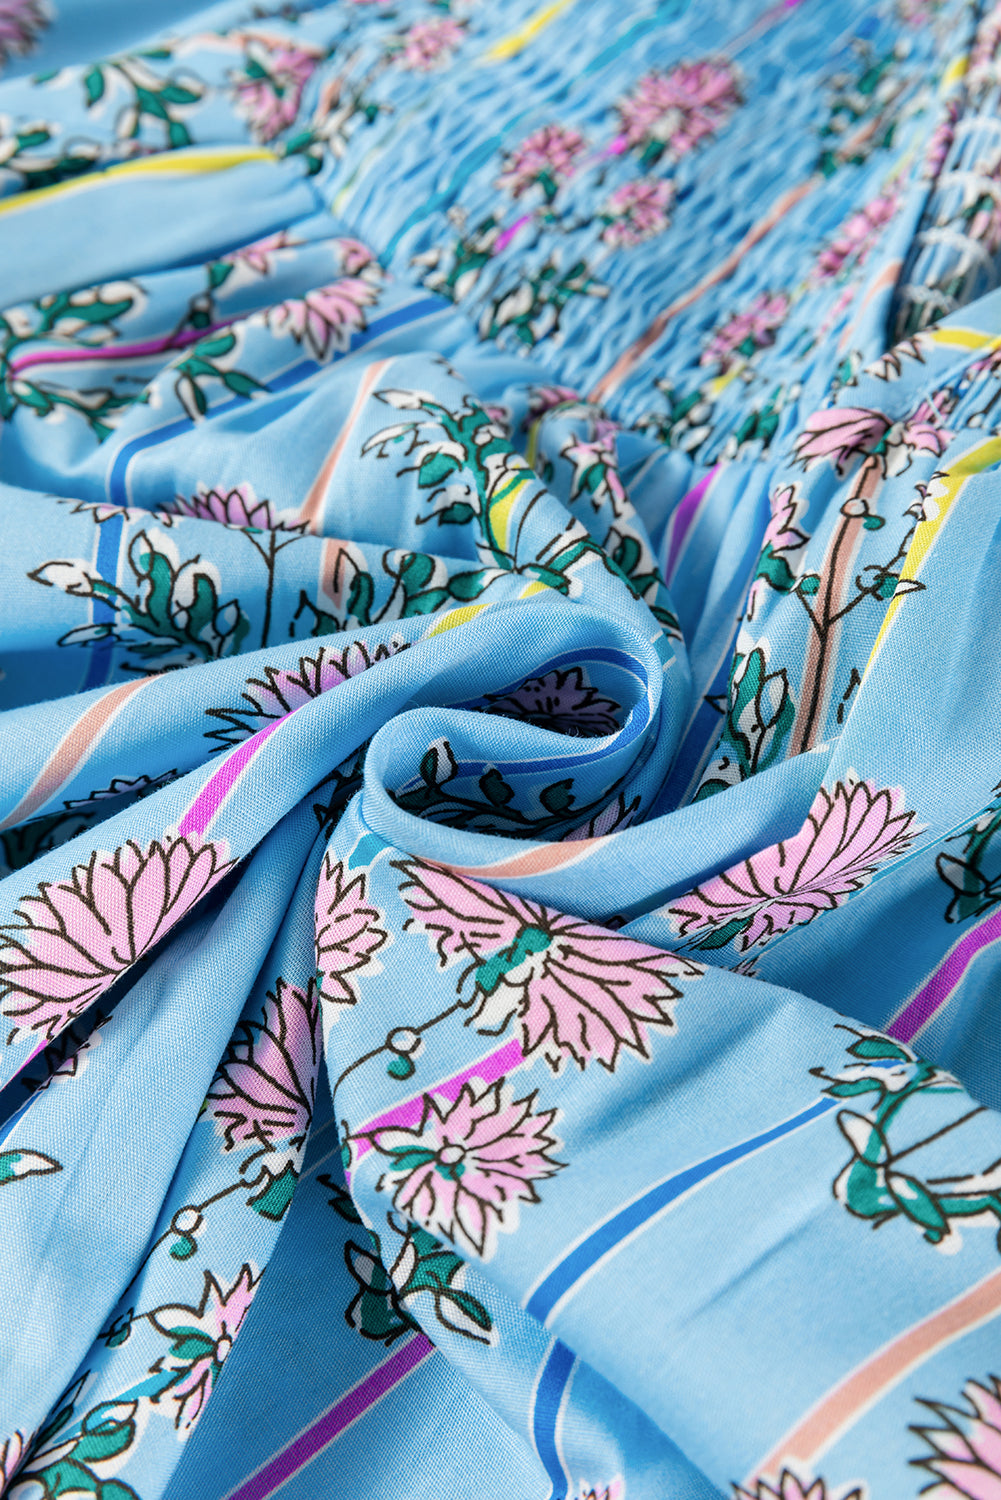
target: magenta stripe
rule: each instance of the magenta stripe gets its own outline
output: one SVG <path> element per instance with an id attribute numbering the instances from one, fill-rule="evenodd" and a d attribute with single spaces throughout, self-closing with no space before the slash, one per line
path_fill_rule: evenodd
<path id="1" fill-rule="evenodd" d="M 665 581 L 670 585 L 683 543 L 689 533 L 700 503 L 708 489 L 719 468 L 717 464 L 680 501 L 671 522 L 671 537 L 669 554 L 665 570 Z"/>
<path id="2" fill-rule="evenodd" d="M 423 1334 L 418 1334 L 400 1348 L 238 1487 L 225 1500 L 265 1500 L 311 1461 L 365 1413 L 405 1379 L 434 1351 L 434 1347 Z"/>
<path id="3" fill-rule="evenodd" d="M 373 1147 L 363 1136 L 388 1127 L 414 1129 L 419 1127 L 423 1112 L 425 1095 L 430 1093 L 453 1104 L 465 1083 L 474 1077 L 482 1083 L 491 1084 L 522 1064 L 524 1057 L 518 1038 L 512 1038 L 491 1053 L 470 1065 L 460 1073 L 432 1085 L 418 1094 L 363 1123 L 353 1135 L 354 1157 L 354 1170 L 359 1162 Z"/>
<path id="4" fill-rule="evenodd" d="M 157 354 L 191 345 L 201 339 L 229 326 L 229 321 L 224 321 L 203 329 L 191 330 L 137 343 L 108 345 L 98 348 L 81 348 L 28 352 L 10 361 L 10 366 L 15 373 L 34 365 L 69 362 L 108 361 Z"/>
<path id="5" fill-rule="evenodd" d="M 1001 938 L 1001 910 L 997 910 L 958 942 L 917 993 L 894 1018 L 886 1029 L 888 1034 L 906 1042 L 911 1041 L 945 1006 L 961 982 L 970 966 L 982 950 Z"/>
<path id="6" fill-rule="evenodd" d="M 285 715 L 256 733 L 232 752 L 205 784 L 179 823 L 178 832 L 182 837 L 194 833 L 203 835 L 233 790 L 236 783 L 267 738 L 284 722 L 289 715 Z"/>

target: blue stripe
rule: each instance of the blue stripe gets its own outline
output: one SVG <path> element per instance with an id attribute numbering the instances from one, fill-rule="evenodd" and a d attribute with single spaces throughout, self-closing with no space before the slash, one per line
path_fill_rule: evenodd
<path id="1" fill-rule="evenodd" d="M 118 559 L 123 527 L 123 517 L 115 515 L 99 524 L 95 571 L 105 582 L 117 584 Z M 103 643 L 90 645 L 86 675 L 79 691 L 87 691 L 106 684 L 111 663 L 111 648 Z M 92 623 L 97 624 L 112 624 L 115 619 L 115 610 L 103 600 L 94 598 L 92 602 Z"/>
<path id="2" fill-rule="evenodd" d="M 525 1310 L 544 1323 L 559 1301 L 604 1257 L 688 1190 L 710 1179 L 730 1165 L 821 1117 L 837 1106 L 838 1100 L 826 1097 L 816 1101 L 798 1114 L 763 1132 L 725 1149 L 674 1174 L 656 1185 L 596 1228 L 587 1238 L 568 1253 L 533 1292 Z"/>
<path id="3" fill-rule="evenodd" d="M 576 1362 L 573 1352 L 558 1339 L 552 1347 L 536 1387 L 533 1418 L 533 1435 L 538 1455 L 551 1481 L 550 1500 L 567 1500 L 567 1479 L 556 1447 L 556 1429 L 561 1402 Z"/>
<path id="4" fill-rule="evenodd" d="M 115 455 L 107 478 L 107 496 L 112 504 L 128 506 L 127 471 L 133 457 L 146 448 L 164 443 L 192 428 L 195 424 L 190 417 L 184 416 L 126 442 Z M 426 297 L 396 309 L 371 322 L 366 330 L 353 337 L 348 354 L 408 324 L 434 314 L 451 313 L 451 306 L 440 297 Z M 309 378 L 325 366 L 306 358 L 265 384 L 268 394 L 276 394 Z M 207 416 L 213 418 L 248 405 L 247 397 L 235 397 L 211 408 Z M 269 414 L 272 418 L 281 414 L 280 408 L 270 407 Z"/>

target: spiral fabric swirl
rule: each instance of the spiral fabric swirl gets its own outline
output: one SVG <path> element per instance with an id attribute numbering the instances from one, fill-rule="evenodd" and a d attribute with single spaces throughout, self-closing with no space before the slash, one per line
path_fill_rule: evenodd
<path id="1" fill-rule="evenodd" d="M 0 0 L 0 1245 L 0 1494 L 15 1500 L 713 1500 L 999 1500 L 1001 1487 L 1001 612 L 1001 6 L 958 0 L 504 0 L 154 0 Z"/>

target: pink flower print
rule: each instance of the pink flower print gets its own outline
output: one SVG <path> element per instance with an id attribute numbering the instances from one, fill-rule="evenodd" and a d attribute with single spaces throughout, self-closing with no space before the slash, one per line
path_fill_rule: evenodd
<path id="1" fill-rule="evenodd" d="M 248 120 L 254 139 L 266 145 L 295 122 L 304 88 L 317 66 L 319 54 L 301 47 L 267 42 L 259 38 L 249 38 L 247 45 L 245 70 L 232 76 L 238 110 Z"/>
<path id="2" fill-rule="evenodd" d="M 640 806 L 640 798 L 637 796 L 627 803 L 624 793 L 620 793 L 610 804 L 586 822 L 564 835 L 563 841 L 567 842 L 606 836 L 611 833 L 627 827 L 631 824 Z"/>
<path id="3" fill-rule="evenodd" d="M 360 241 L 351 237 L 345 236 L 339 238 L 334 242 L 342 258 L 342 267 L 347 276 L 356 276 L 367 269 L 375 279 L 381 279 L 382 273 L 373 251 Z"/>
<path id="4" fill-rule="evenodd" d="M 409 643 L 399 637 L 371 647 L 364 640 L 357 640 L 340 649 L 320 646 L 314 655 L 301 657 L 294 669 L 265 666 L 262 677 L 248 679 L 242 696 L 247 706 L 208 709 L 209 715 L 222 721 L 226 727 L 213 732 L 213 737 L 231 744 L 254 733 L 266 722 L 280 719 L 311 701 L 408 647 Z"/>
<path id="5" fill-rule="evenodd" d="M 94 851 L 86 862 L 73 867 L 67 880 L 40 883 L 35 894 L 21 899 L 13 921 L 0 928 L 0 1013 L 15 1022 L 8 1039 L 38 1031 L 49 1041 L 152 947 L 232 868 L 225 841 L 202 840 L 196 836 L 180 837 L 169 833 L 143 847 L 131 840 L 111 853 Z"/>
<path id="6" fill-rule="evenodd" d="M 789 309 L 790 299 L 786 293 L 762 292 L 744 312 L 733 316 L 713 333 L 709 343 L 700 356 L 700 364 L 717 364 L 726 370 L 734 361 L 732 356 L 739 355 L 748 360 L 758 350 L 774 343 L 776 331 L 783 321 Z"/>
<path id="7" fill-rule="evenodd" d="M 233 1285 L 226 1292 L 211 1271 L 205 1270 L 203 1292 L 197 1308 L 182 1304 L 161 1306 L 147 1315 L 154 1328 L 171 1342 L 171 1350 L 155 1362 L 150 1373 L 171 1372 L 175 1377 L 171 1385 L 150 1399 L 157 1404 L 168 1397 L 176 1404 L 175 1425 L 182 1439 L 189 1436 L 207 1404 L 260 1283 L 260 1274 L 255 1274 L 250 1264 L 245 1263 Z"/>
<path id="8" fill-rule="evenodd" d="M 0 1444 L 0 1497 L 4 1494 L 16 1471 L 23 1461 L 28 1449 L 28 1445 L 22 1432 L 16 1429 L 11 1436 Z"/>
<path id="9" fill-rule="evenodd" d="M 430 863 L 410 859 L 394 865 L 407 877 L 399 892 L 414 915 L 405 927 L 425 932 L 442 968 L 461 961 L 464 965 L 456 990 L 481 1030 L 499 1034 L 516 1016 L 520 1024 L 522 1049 L 526 1058 L 542 1052 L 554 1073 L 571 1057 L 582 1069 L 593 1060 L 613 1072 L 622 1047 L 649 1058 L 649 1026 L 673 1028 L 673 1006 L 682 993 L 670 980 L 679 977 L 695 979 L 703 972 L 698 965 L 542 905 L 491 888 Z"/>
<path id="10" fill-rule="evenodd" d="M 862 264 L 886 225 L 898 210 L 899 198 L 896 192 L 889 192 L 874 199 L 860 211 L 850 216 L 840 227 L 834 240 L 820 252 L 812 274 L 816 281 L 823 282 L 836 276 L 849 260 Z"/>
<path id="11" fill-rule="evenodd" d="M 695 63 L 680 63 L 666 73 L 654 70 L 640 79 L 634 90 L 616 105 L 622 131 L 613 149 L 642 149 L 642 159 L 647 163 L 656 161 L 667 151 L 673 158 L 680 158 L 719 130 L 735 107 L 741 103 L 735 68 L 728 62 L 703 60 Z"/>
<path id="12" fill-rule="evenodd" d="M 200 483 L 195 494 L 189 497 L 178 495 L 166 508 L 169 513 L 204 520 L 211 520 L 233 528 L 260 530 L 304 530 L 305 526 L 280 515 L 269 500 L 258 498 L 252 485 L 247 481 L 227 489 L 207 488 Z"/>
<path id="13" fill-rule="evenodd" d="M 590 684 L 582 667 L 576 666 L 566 669 L 555 669 L 539 677 L 530 678 L 510 693 L 485 695 L 484 711 L 523 721 L 554 732 L 583 737 L 599 737 L 617 732 L 621 726 L 616 716 L 621 709 L 618 703 L 602 695 Z"/>
<path id="14" fill-rule="evenodd" d="M 606 1484 L 591 1485 L 588 1481 L 579 1481 L 569 1500 L 626 1500 L 625 1483 L 620 1474 Z"/>
<path id="15" fill-rule="evenodd" d="M 432 1233 L 488 1259 L 495 1245 L 497 1231 L 513 1232 L 517 1229 L 520 1203 L 539 1203 L 535 1182 L 552 1176 L 564 1165 L 550 1155 L 561 1143 L 550 1133 L 556 1110 L 535 1111 L 537 1092 L 515 1100 L 511 1086 L 504 1079 L 478 1088 L 476 1080 L 465 1083 L 453 1105 L 425 1094 L 421 1122 L 416 1130 L 389 1127 L 373 1133 L 372 1144 L 390 1163 L 375 1185 L 379 1191 L 392 1191 L 394 1208 Z"/>
<path id="16" fill-rule="evenodd" d="M 762 549 L 769 545 L 774 553 L 787 553 L 797 550 L 807 543 L 808 538 L 795 524 L 806 504 L 800 497 L 796 485 L 778 486 L 770 495 L 771 516 L 762 538 Z"/>
<path id="17" fill-rule="evenodd" d="M 364 331 L 367 326 L 365 310 L 377 301 L 378 291 L 371 280 L 359 277 L 346 277 L 336 282 L 309 292 L 302 298 L 288 300 L 270 309 L 267 315 L 268 326 L 276 333 L 289 332 L 296 341 L 305 345 L 316 360 L 322 364 L 334 352 L 346 352 L 349 348 L 352 335 Z"/>
<path id="18" fill-rule="evenodd" d="M 841 905 L 870 882 L 879 867 L 904 855 L 919 831 L 913 811 L 905 810 L 902 788 L 877 789 L 873 783 L 848 778 L 829 791 L 821 787 L 801 830 L 791 838 L 763 850 L 711 879 L 676 901 L 668 909 L 675 930 L 685 937 L 700 933 L 699 948 L 719 948 L 733 941 L 741 953 Z"/>
<path id="19" fill-rule="evenodd" d="M 799 495 L 797 485 L 775 487 L 769 498 L 771 514 L 762 538 L 761 549 L 763 562 L 767 553 L 772 557 L 783 556 L 791 573 L 796 571 L 790 556 L 806 545 L 809 537 L 796 525 L 807 504 Z M 759 605 L 768 587 L 768 581 L 760 568 L 749 592 L 746 614 L 749 621 L 756 618 Z"/>
<path id="20" fill-rule="evenodd" d="M 382 967 L 375 955 L 390 942 L 389 934 L 379 923 L 385 920 L 383 913 L 367 903 L 367 884 L 364 870 L 349 880 L 345 863 L 332 860 L 328 850 L 322 865 L 315 905 L 317 976 L 321 1000 L 340 1005 L 354 1005 L 358 999 L 357 978 L 378 974 Z"/>
<path id="21" fill-rule="evenodd" d="M 399 64 L 407 70 L 428 71 L 441 67 L 449 62 L 452 54 L 465 38 L 464 25 L 449 17 L 413 24 L 402 38 L 402 50 L 399 55 Z"/>
<path id="22" fill-rule="evenodd" d="M 218 257 L 221 263 L 244 269 L 249 272 L 262 277 L 272 274 L 274 267 L 274 252 L 293 247 L 300 242 L 284 230 L 262 238 Z"/>
<path id="23" fill-rule="evenodd" d="M 951 393 L 942 392 L 925 401 L 904 421 L 894 422 L 881 412 L 862 408 L 836 407 L 812 414 L 795 444 L 795 456 L 806 468 L 823 458 L 830 458 L 838 474 L 843 476 L 850 459 L 864 455 L 877 460 L 883 476 L 897 476 L 909 467 L 915 452 L 926 452 L 938 455 L 943 452 L 951 434 L 943 424 L 943 418 L 956 402 Z"/>
<path id="24" fill-rule="evenodd" d="M 950 153 L 955 136 L 955 131 L 961 112 L 959 100 L 954 98 L 947 103 L 945 115 L 933 131 L 926 148 L 921 174 L 923 178 L 934 181 L 940 174 Z"/>
<path id="25" fill-rule="evenodd" d="M 278 978 L 273 992 L 268 992 L 260 1020 L 240 1021 L 221 1061 L 206 1098 L 206 1112 L 214 1121 L 227 1149 L 250 1144 L 269 1147 L 284 1141 L 303 1146 L 313 1113 L 317 1070 L 322 1044 L 319 1001 L 311 981 L 305 991 Z"/>
<path id="26" fill-rule="evenodd" d="M 825 458 L 830 459 L 839 475 L 843 475 L 850 461 L 871 452 L 892 427 L 891 419 L 880 412 L 862 408 L 834 407 L 815 413 L 809 417 L 804 430 L 795 441 L 795 458 L 807 468 Z"/>
<path id="27" fill-rule="evenodd" d="M 600 211 L 600 217 L 606 222 L 600 239 L 612 248 L 631 248 L 663 232 L 669 225 L 668 209 L 674 196 L 673 184 L 666 179 L 644 178 L 623 184 L 612 193 Z"/>
<path id="28" fill-rule="evenodd" d="M 526 426 L 539 419 L 551 411 L 563 406 L 579 402 L 581 399 L 577 391 L 570 387 L 557 385 L 544 385 L 529 387 L 529 400 Z"/>
<path id="29" fill-rule="evenodd" d="M 0 69 L 14 56 L 24 56 L 30 53 L 36 45 L 41 32 L 50 24 L 51 10 L 46 0 L 0 0 Z"/>
<path id="30" fill-rule="evenodd" d="M 536 183 L 541 187 L 548 202 L 554 199 L 560 185 L 572 175 L 577 165 L 577 160 L 587 145 L 585 138 L 576 130 L 556 124 L 549 124 L 531 133 L 504 159 L 502 171 L 494 185 L 518 198 Z"/>
<path id="31" fill-rule="evenodd" d="M 802 1480 L 789 1470 L 785 1468 L 774 1485 L 765 1479 L 758 1478 L 753 1489 L 735 1487 L 734 1500 L 866 1500 L 866 1491 L 861 1485 L 855 1485 L 849 1490 L 841 1489 L 836 1493 L 828 1489 L 824 1479 Z"/>
<path id="32" fill-rule="evenodd" d="M 984 1385 L 970 1379 L 963 1390 L 965 1408 L 929 1401 L 921 1401 L 945 1425 L 915 1428 L 934 1451 L 928 1456 L 914 1461 L 930 1472 L 938 1482 L 921 1492 L 934 1500 L 1001 1500 L 1001 1379 L 989 1376 Z"/>

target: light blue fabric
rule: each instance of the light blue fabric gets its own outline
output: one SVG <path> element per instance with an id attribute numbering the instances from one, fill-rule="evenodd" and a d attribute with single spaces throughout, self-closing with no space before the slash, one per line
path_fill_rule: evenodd
<path id="1" fill-rule="evenodd" d="M 0 1494 L 22 1500 L 370 1500 L 894 1500 L 1001 1496 L 1001 1069 L 997 1044 L 1001 884 L 999 556 L 1001 329 L 998 103 L 1001 10 L 946 0 L 740 0 L 735 4 L 411 0 L 302 4 L 0 0 L 0 535 L 0 1244 Z"/>

